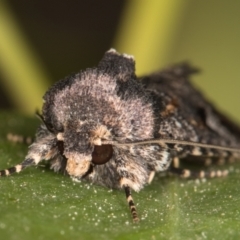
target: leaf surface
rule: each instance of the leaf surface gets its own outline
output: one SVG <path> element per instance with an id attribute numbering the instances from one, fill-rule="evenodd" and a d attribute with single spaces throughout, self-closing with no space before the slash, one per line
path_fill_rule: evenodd
<path id="1" fill-rule="evenodd" d="M 152 239 L 240 239 L 240 196 L 239 185 L 240 181 L 239 170 L 239 164 L 237 164 L 222 166 L 232 171 L 228 177 L 204 181 L 190 180 L 183 180 L 176 177 L 156 177 L 151 185 L 147 186 L 139 193 L 132 193 L 134 198 L 141 221 L 137 224 L 133 224 L 123 191 L 109 189 L 83 182 L 77 183 L 72 181 L 69 177 L 55 173 L 43 164 L 37 167 L 29 168 L 19 174 L 0 178 L 0 233 L 1 239 L 17 240 L 22 239 L 26 240 L 39 239 L 95 239 L 99 240 L 104 239 L 132 239 Z M 36 119 L 27 118 L 17 114 L 2 112 L 0 116 L 0 168 L 5 169 L 22 161 L 27 152 L 27 146 L 6 141 L 6 133 L 11 132 L 33 136 L 39 123 Z"/>

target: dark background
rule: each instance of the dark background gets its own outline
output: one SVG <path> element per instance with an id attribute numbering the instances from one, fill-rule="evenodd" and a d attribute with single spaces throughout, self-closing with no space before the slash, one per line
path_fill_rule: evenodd
<path id="1" fill-rule="evenodd" d="M 58 1 L 54 0 L 50 1 L 35 0 L 33 1 L 23 0 L 19 1 L 13 0 L 9 0 L 8 3 L 21 29 L 26 36 L 33 49 L 35 49 L 46 70 L 50 76 L 51 81 L 50 85 L 54 82 L 73 72 L 96 65 L 99 60 L 105 51 L 110 48 L 114 37 L 125 2 L 121 0 L 95 1 L 91 0 L 77 1 Z M 0 91 L 0 108 L 6 108 L 14 107 L 4 90 L 1 86 Z M 0 83 L 3 77 L 0 73 Z"/>
<path id="2" fill-rule="evenodd" d="M 125 45 L 129 42 L 128 48 L 122 47 L 117 47 L 118 51 L 135 55 L 138 72 L 149 72 L 173 63 L 187 60 L 204 70 L 201 75 L 194 77 L 193 82 L 222 110 L 236 120 L 240 121 L 240 96 L 239 92 L 240 86 L 240 73 L 239 69 L 240 55 L 240 30 L 239 26 L 240 20 L 240 0 L 225 1 L 211 0 L 196 1 L 186 0 L 176 2 L 171 0 L 166 2 L 159 1 L 159 10 L 150 12 L 143 12 L 137 20 L 132 9 L 133 15 L 128 16 L 127 24 L 131 25 L 134 21 L 135 26 L 143 32 L 134 40 L 134 31 L 121 36 L 125 41 Z M 58 80 L 74 72 L 96 65 L 106 50 L 112 47 L 116 47 L 116 37 L 119 37 L 129 3 L 135 3 L 136 12 L 138 6 L 143 0 L 136 1 L 110 0 L 95 1 L 91 0 L 75 1 L 50 1 L 36 0 L 32 1 L 22 0 L 2 0 L 6 4 L 25 40 L 25 43 L 29 46 L 42 69 L 47 73 L 48 78 L 42 80 L 45 84 L 44 89 L 28 89 L 23 94 L 36 94 L 41 105 L 41 97 L 49 86 Z M 6 83 L 11 82 L 2 69 L 5 60 L 0 51 L 0 109 L 13 109 L 29 114 L 35 112 L 19 107 L 18 102 L 15 98 L 15 93 Z M 166 25 L 175 18 L 177 12 L 174 7 L 181 8 L 181 13 L 174 21 L 169 39 L 165 59 L 161 59 L 162 54 L 159 50 L 161 39 L 166 37 L 162 29 L 166 20 Z M 146 41 L 146 45 L 140 47 L 136 50 L 132 49 L 146 36 L 149 29 L 156 27 L 155 32 L 161 34 L 156 41 L 151 35 Z M 149 49 L 153 45 L 156 49 L 155 59 L 153 52 L 149 50 L 149 56 L 140 58 L 138 54 Z M 172 9 L 165 17 L 163 11 L 165 3 L 172 4 Z M 143 24 L 159 12 L 158 20 L 150 25 Z M 140 67 L 143 60 L 150 63 L 144 70 Z M 153 59 L 156 63 L 151 66 L 149 59 Z M 146 3 L 151 4 L 156 1 L 151 0 Z M 158 25 L 159 21 L 163 21 L 163 25 Z M 19 80 L 19 90 L 22 83 Z M 27 102 L 31 102 L 31 96 Z M 162 48 L 166 47 L 163 43 Z M 34 79 L 29 81 L 38 81 Z"/>

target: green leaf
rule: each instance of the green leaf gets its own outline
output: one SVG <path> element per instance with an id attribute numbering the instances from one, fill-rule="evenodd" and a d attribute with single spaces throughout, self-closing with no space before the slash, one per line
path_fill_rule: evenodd
<path id="1" fill-rule="evenodd" d="M 138 224 L 133 224 L 123 191 L 109 189 L 83 182 L 79 183 L 74 182 L 66 176 L 54 173 L 42 164 L 38 167 L 27 169 L 19 174 L 0 179 L 0 233 L 1 239 L 15 240 L 20 239 L 104 239 L 132 239 L 226 239 L 240 239 L 240 217 L 239 164 L 224 167 L 230 168 L 231 173 L 228 177 L 204 181 L 182 180 L 176 177 L 156 177 L 152 184 L 146 187 L 139 193 L 132 193 L 141 219 Z M 39 122 L 35 119 L 30 119 L 16 114 L 0 113 L 0 168 L 7 168 L 22 161 L 27 152 L 27 147 L 22 144 L 17 144 L 6 141 L 6 133 L 11 132 L 33 136 Z"/>

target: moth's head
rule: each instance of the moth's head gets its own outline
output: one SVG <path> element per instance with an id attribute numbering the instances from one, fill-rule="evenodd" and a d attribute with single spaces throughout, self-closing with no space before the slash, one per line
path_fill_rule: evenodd
<path id="1" fill-rule="evenodd" d="M 113 152 L 113 147 L 110 145 L 102 145 L 102 140 L 108 140 L 111 136 L 111 132 L 105 127 L 107 126 L 93 124 L 93 122 L 82 122 L 78 125 L 77 130 L 74 128 L 66 128 L 66 130 L 57 134 L 56 137 L 58 141 L 58 147 L 67 160 L 66 171 L 67 169 L 68 174 L 74 177 L 81 177 L 85 175 L 89 170 L 90 166 L 101 165 L 107 163 L 112 158 Z"/>
<path id="2" fill-rule="evenodd" d="M 91 165 L 104 164 L 111 160 L 113 153 L 113 148 L 109 145 L 101 145 L 101 140 L 116 140 L 116 138 L 126 140 L 152 138 L 153 113 L 151 107 L 144 97 L 144 92 L 137 82 L 135 74 L 135 62 L 131 56 L 118 54 L 115 50 L 110 50 L 104 56 L 97 67 L 84 71 L 62 80 L 57 83 L 51 88 L 47 92 L 44 96 L 44 103 L 42 113 L 43 120 L 49 131 L 54 134 L 58 142 L 59 151 L 67 158 L 67 170 L 70 175 L 78 177 L 84 176 L 89 170 Z"/>
<path id="3" fill-rule="evenodd" d="M 96 68 L 89 69 L 57 82 L 54 86 L 47 91 L 43 98 L 44 102 L 42 113 L 43 121 L 50 132 L 55 135 L 58 143 L 59 152 L 66 157 L 67 161 L 66 171 L 72 176 L 81 177 L 89 171 L 91 165 L 106 164 L 111 158 L 113 153 L 113 149 L 111 145 L 102 145 L 101 140 L 111 140 L 113 136 L 112 132 L 112 128 L 119 127 L 119 114 L 122 114 L 123 109 L 117 109 L 120 104 L 121 99 L 118 95 L 119 86 L 119 82 L 127 82 L 130 78 L 134 78 L 135 74 L 135 62 L 131 56 L 118 54 L 115 50 L 111 49 L 104 56 Z"/>

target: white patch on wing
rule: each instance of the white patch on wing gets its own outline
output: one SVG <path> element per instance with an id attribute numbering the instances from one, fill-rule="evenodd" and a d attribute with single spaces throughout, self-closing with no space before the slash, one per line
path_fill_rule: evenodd
<path id="1" fill-rule="evenodd" d="M 120 183 L 120 187 L 123 188 L 124 186 L 128 186 L 129 187 L 135 191 L 137 192 L 141 190 L 141 185 L 129 179 L 125 178 L 121 178 Z"/>
<path id="2" fill-rule="evenodd" d="M 157 160 L 157 165 L 155 169 L 157 170 L 155 171 L 163 171 L 167 170 L 171 162 L 169 159 L 170 155 L 171 154 L 167 151 L 161 151 L 159 155 L 160 157 L 161 158 Z"/>
<path id="3" fill-rule="evenodd" d="M 148 179 L 148 184 L 150 184 L 154 178 L 155 174 L 155 171 L 151 171 Z"/>

